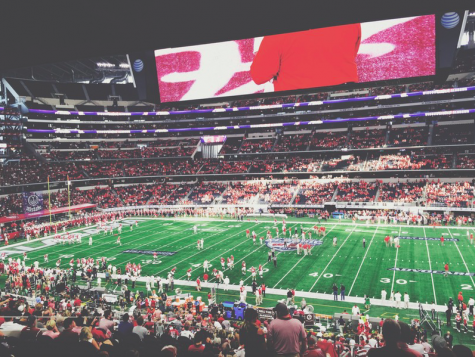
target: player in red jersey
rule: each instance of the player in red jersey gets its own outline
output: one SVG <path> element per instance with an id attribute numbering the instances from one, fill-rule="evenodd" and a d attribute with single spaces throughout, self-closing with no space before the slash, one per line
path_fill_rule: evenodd
<path id="1" fill-rule="evenodd" d="M 449 266 L 447 262 L 444 266 L 444 277 L 447 277 L 449 273 Z"/>
<path id="2" fill-rule="evenodd" d="M 444 240 L 445 240 L 443 235 L 442 234 L 440 240 L 441 246 L 444 246 Z"/>
<path id="3" fill-rule="evenodd" d="M 246 238 L 249 238 L 250 236 L 250 230 L 248 229 L 246 229 Z"/>
<path id="4" fill-rule="evenodd" d="M 255 281 L 256 279 L 256 270 L 252 265 L 251 270 L 252 280 Z"/>

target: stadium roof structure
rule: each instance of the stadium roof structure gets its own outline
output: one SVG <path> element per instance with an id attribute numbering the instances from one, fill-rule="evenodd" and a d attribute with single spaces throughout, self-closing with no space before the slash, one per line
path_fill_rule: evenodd
<path id="1" fill-rule="evenodd" d="M 2 4 L 3 18 L 0 25 L 3 34 L 0 55 L 0 71 L 60 62 L 67 62 L 59 67 L 42 67 L 43 71 L 49 71 L 56 75 L 71 69 L 76 70 L 78 75 L 85 76 L 91 75 L 89 64 L 81 59 L 108 56 L 146 50 L 231 40 L 358 22 L 467 9 L 474 5 L 472 1 L 462 0 L 443 1 L 423 0 L 416 1 L 410 0 L 386 1 L 363 0 L 359 1 L 304 2 L 254 1 L 226 2 L 218 1 L 202 2 L 198 1 L 142 2 L 131 1 L 123 2 L 30 2 L 15 1 Z"/>

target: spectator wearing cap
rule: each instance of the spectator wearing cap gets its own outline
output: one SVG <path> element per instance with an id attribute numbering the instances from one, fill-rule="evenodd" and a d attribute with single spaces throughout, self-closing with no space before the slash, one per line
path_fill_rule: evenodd
<path id="1" fill-rule="evenodd" d="M 256 310 L 251 308 L 247 308 L 245 312 L 244 319 L 244 323 L 240 331 L 240 341 L 241 345 L 244 345 L 245 353 L 247 357 L 260 357 L 266 354 L 266 347 L 264 333 L 262 329 L 258 327 L 256 323 L 258 315 Z"/>
<path id="2" fill-rule="evenodd" d="M 403 350 L 398 347 L 398 343 L 401 339 L 401 329 L 399 324 L 394 320 L 390 319 L 386 319 L 383 324 L 382 331 L 383 337 L 386 343 L 385 347 L 379 348 L 371 348 L 367 353 L 367 357 L 390 357 L 395 356 L 410 357 L 414 357 L 414 354 L 405 350 Z"/>
<path id="3" fill-rule="evenodd" d="M 271 323 L 268 330 L 268 347 L 272 354 L 277 355 L 286 355 L 286 357 L 298 356 L 304 353 L 306 348 L 306 334 L 302 323 L 298 320 L 292 318 L 286 305 L 282 303 L 278 303 L 274 309 L 277 316 Z"/>
<path id="4" fill-rule="evenodd" d="M 308 339 L 308 348 L 303 355 L 303 357 L 325 357 L 325 355 L 321 349 L 317 347 L 316 342 L 317 344 L 317 339 L 315 336 L 311 335 Z"/>

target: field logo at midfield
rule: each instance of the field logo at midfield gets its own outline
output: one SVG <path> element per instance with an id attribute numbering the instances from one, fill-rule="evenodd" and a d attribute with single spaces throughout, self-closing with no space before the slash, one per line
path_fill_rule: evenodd
<path id="1" fill-rule="evenodd" d="M 277 251 L 293 251 L 297 250 L 297 244 L 301 243 L 302 244 L 307 244 L 313 246 L 311 247 L 320 245 L 324 242 L 323 241 L 314 239 L 306 240 L 303 241 L 295 239 L 285 239 L 286 243 L 287 241 L 287 245 L 285 248 L 284 245 L 284 238 L 271 238 L 273 239 L 269 239 L 265 240 L 266 247 L 273 248 Z"/>
<path id="2" fill-rule="evenodd" d="M 422 237 L 404 236 L 398 236 L 397 238 L 401 239 L 410 240 L 423 240 L 436 241 L 440 241 L 440 238 L 428 237 Z M 446 241 L 450 241 L 457 242 L 460 240 L 456 238 L 447 238 L 444 237 L 445 242 Z"/>

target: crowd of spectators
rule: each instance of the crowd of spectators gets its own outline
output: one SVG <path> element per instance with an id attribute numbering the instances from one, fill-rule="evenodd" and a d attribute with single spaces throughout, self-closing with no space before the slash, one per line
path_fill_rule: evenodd
<path id="1" fill-rule="evenodd" d="M 334 201 L 341 202 L 373 202 L 375 198 L 378 187 L 378 183 L 376 182 L 358 181 L 360 182 L 343 182 L 338 184 L 338 191 Z"/>
<path id="2" fill-rule="evenodd" d="M 234 154 L 238 152 L 243 140 L 242 138 L 238 138 L 230 137 L 231 138 L 227 138 L 226 142 L 225 142 L 220 151 L 220 154 Z"/>
<path id="3" fill-rule="evenodd" d="M 296 197 L 295 196 L 294 204 L 299 205 L 319 205 L 325 203 L 323 202 L 331 201 L 336 188 L 337 184 L 334 182 L 321 183 L 317 181 L 302 181 L 299 186 L 299 190 Z"/>
<path id="4" fill-rule="evenodd" d="M 475 155 L 465 155 L 459 154 L 457 157 L 456 168 L 459 169 L 471 169 L 475 168 Z"/>
<path id="5" fill-rule="evenodd" d="M 290 204 L 293 198 L 294 194 L 298 187 L 298 181 L 293 181 L 290 183 L 268 183 L 261 189 L 260 194 L 260 200 L 266 203 L 271 204 Z"/>
<path id="6" fill-rule="evenodd" d="M 122 207 L 123 205 L 122 201 L 114 191 L 109 187 L 97 187 L 92 190 L 86 190 L 81 192 L 87 199 L 89 201 L 98 205 L 98 207 L 103 208 Z"/>
<path id="7" fill-rule="evenodd" d="M 348 133 L 345 129 L 345 131 L 327 132 L 316 132 L 314 133 L 310 143 L 309 150 L 320 150 L 341 148 L 345 146 L 347 141 Z"/>
<path id="8" fill-rule="evenodd" d="M 374 129 L 374 130 L 367 129 L 365 130 L 353 130 L 349 139 L 347 146 L 350 148 L 355 148 L 359 149 L 370 148 L 382 147 L 385 145 L 386 137 L 386 130 L 379 129 L 379 130 Z"/>
<path id="9" fill-rule="evenodd" d="M 274 138 L 270 139 L 247 139 L 243 140 L 240 150 L 240 153 L 258 153 L 271 151 L 273 147 L 275 142 Z"/>
<path id="10" fill-rule="evenodd" d="M 305 159 L 294 157 L 286 161 L 284 172 L 315 172 L 320 171 L 321 166 L 323 161 L 322 159 L 311 158 Z"/>
<path id="11" fill-rule="evenodd" d="M 244 173 L 248 172 L 252 163 L 251 161 L 237 161 L 233 162 L 229 161 L 221 161 L 219 167 L 216 169 L 215 173 L 219 174 L 236 173 Z"/>
<path id="12" fill-rule="evenodd" d="M 133 185 L 116 187 L 114 188 L 116 192 L 124 203 L 125 206 L 137 206 L 146 205 L 149 200 L 152 196 L 155 191 L 154 185 L 137 184 L 139 185 Z"/>
<path id="13" fill-rule="evenodd" d="M 294 134 L 292 135 L 284 135 L 280 136 L 273 150 L 275 152 L 281 152 L 302 151 L 306 151 L 308 146 L 310 142 L 310 134 Z"/>
<path id="14" fill-rule="evenodd" d="M 473 184 L 467 181 L 465 182 L 439 182 L 431 181 L 426 187 L 426 205 L 436 205 L 450 207 L 460 207 L 464 208 L 468 207 L 472 207 L 474 199 L 474 188 Z"/>
<path id="15" fill-rule="evenodd" d="M 452 160 L 452 155 L 425 155 L 421 154 L 419 155 L 413 154 L 409 155 L 393 154 L 383 155 L 377 157 L 372 157 L 367 160 L 366 163 L 365 169 L 369 171 L 398 170 L 410 170 L 433 169 L 448 169 L 452 168 L 453 158 Z"/>
<path id="16" fill-rule="evenodd" d="M 53 161 L 83 161 L 96 160 L 97 158 L 94 151 L 90 150 L 84 151 L 59 151 L 53 150 L 48 153 L 41 154 L 47 159 Z"/>
<path id="17" fill-rule="evenodd" d="M 216 198 L 220 197 L 226 188 L 226 184 L 217 182 L 201 182 L 199 185 L 194 187 L 191 193 L 188 198 L 194 204 L 202 205 L 205 204 L 212 204 Z"/>
<path id="18" fill-rule="evenodd" d="M 8 216 L 12 214 L 19 214 L 23 213 L 23 198 L 21 194 L 11 194 L 9 195 L 1 196 L 0 199 L 0 217 L 3 217 Z"/>
<path id="19" fill-rule="evenodd" d="M 193 185 L 192 184 L 182 183 L 184 184 L 176 185 L 176 189 L 173 191 L 167 199 L 167 204 L 178 204 L 185 199 L 185 198 L 190 192 L 193 187 Z"/>
<path id="20" fill-rule="evenodd" d="M 347 155 L 339 157 L 333 158 L 329 158 L 323 162 L 321 169 L 323 171 L 360 171 L 364 168 L 365 161 L 360 158 L 360 156 L 350 155 Z"/>
<path id="21" fill-rule="evenodd" d="M 428 128 L 424 126 L 425 127 L 415 127 L 395 128 L 391 128 L 389 136 L 388 146 L 423 146 L 427 145 L 428 135 Z"/>
<path id="22" fill-rule="evenodd" d="M 46 210 L 49 206 L 49 202 L 51 202 L 51 209 L 68 206 L 68 204 L 73 205 L 77 205 L 87 203 L 89 203 L 89 201 L 83 193 L 85 192 L 78 188 L 74 188 L 69 190 L 69 195 L 67 189 L 60 190 L 51 192 L 50 197 L 47 196 L 47 193 L 45 193 L 44 199 Z"/>
<path id="23" fill-rule="evenodd" d="M 474 125 L 472 124 L 470 125 L 436 125 L 434 132 L 433 145 L 445 145 L 468 144 L 473 144 L 475 138 Z"/>
<path id="24" fill-rule="evenodd" d="M 424 190 L 427 183 L 426 180 L 420 180 L 416 182 L 404 182 L 384 183 L 380 183 L 379 187 L 379 191 L 378 202 L 386 202 L 409 203 L 416 202 L 421 200 L 423 196 Z"/>
<path id="25" fill-rule="evenodd" d="M 222 204 L 246 204 L 250 202 L 259 193 L 263 186 L 259 181 L 249 181 L 245 182 L 234 182 L 229 184 L 226 190 L 223 195 Z"/>

